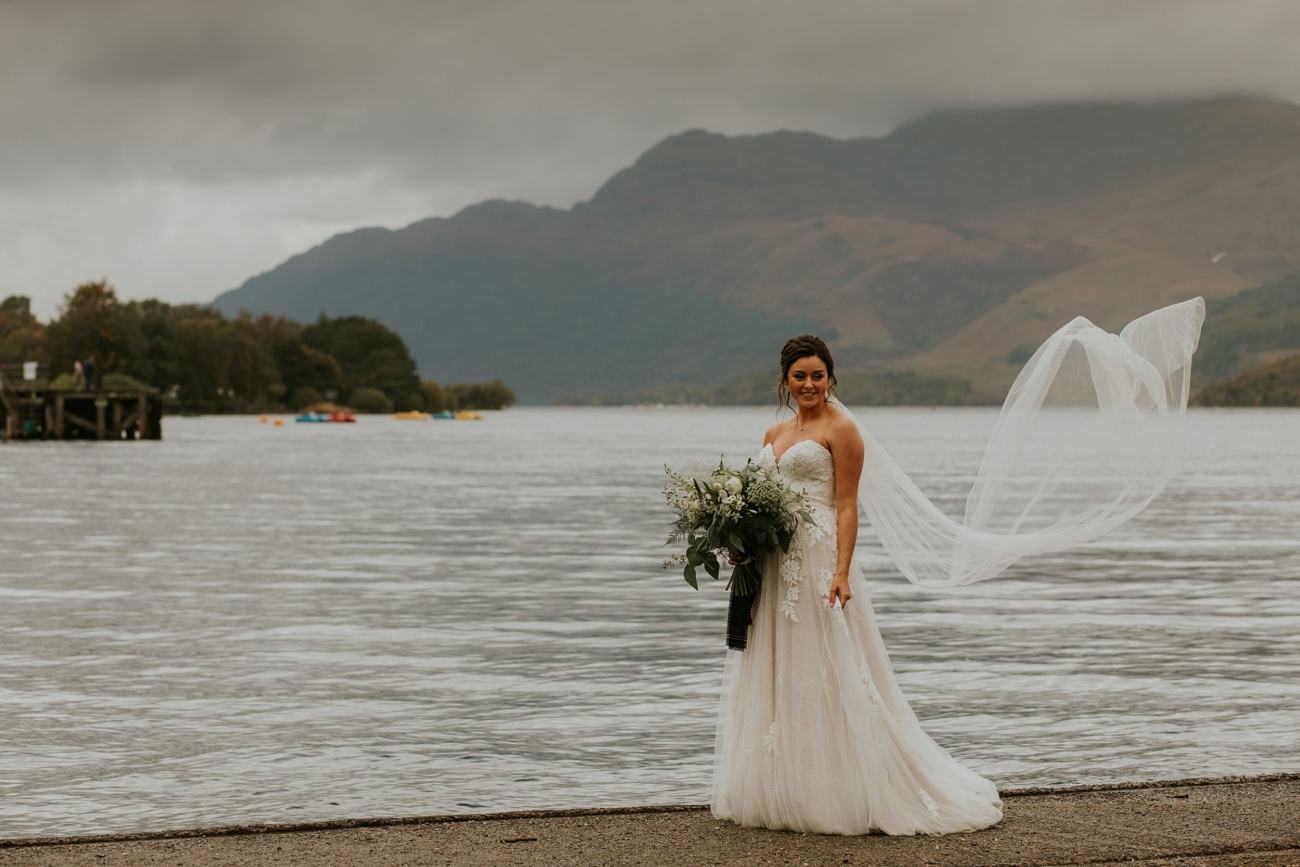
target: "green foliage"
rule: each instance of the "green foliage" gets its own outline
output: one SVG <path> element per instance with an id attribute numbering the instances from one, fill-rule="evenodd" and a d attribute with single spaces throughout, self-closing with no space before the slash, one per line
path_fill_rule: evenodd
<path id="1" fill-rule="evenodd" d="M 966 405 L 974 402 L 972 385 L 968 380 L 949 376 L 924 376 L 911 372 L 871 374 L 860 371 L 846 371 L 841 376 L 837 392 L 844 404 L 862 406 L 943 406 Z"/>
<path id="2" fill-rule="evenodd" d="M 890 373 L 872 373 L 851 370 L 839 372 L 837 393 L 845 404 L 860 406 L 950 406 L 977 405 L 981 402 L 970 381 L 960 377 L 920 375 L 912 372 Z M 738 405 L 777 405 L 776 374 L 772 372 L 741 377 L 715 389 L 695 388 L 660 389 L 628 394 L 597 395 L 583 394 L 564 395 L 552 401 L 556 405 L 579 406 L 608 406 L 657 404 Z"/>
<path id="3" fill-rule="evenodd" d="M 243 411 L 266 406 L 284 393 L 273 357 L 273 348 L 293 335 L 300 326 L 280 317 L 241 315 L 232 319 L 205 305 L 171 305 L 154 299 L 122 303 L 109 284 L 101 281 L 80 285 L 66 298 L 59 317 L 47 326 L 47 348 L 53 372 L 67 374 L 76 360 L 94 356 L 97 386 L 109 387 L 115 376 L 126 376 L 163 391 L 172 407 L 201 412 Z"/>
<path id="4" fill-rule="evenodd" d="M 1019 345 L 1009 352 L 1007 358 L 1007 363 L 1013 366 L 1021 366 L 1025 365 L 1037 350 L 1040 344 L 1031 342 Z"/>
<path id="5" fill-rule="evenodd" d="M 1300 355 L 1295 355 L 1259 366 L 1229 379 L 1212 385 L 1197 393 L 1191 401 L 1193 405 L 1232 407 L 1300 407 Z"/>
<path id="6" fill-rule="evenodd" d="M 448 386 L 445 392 L 447 408 L 453 410 L 498 410 L 513 405 L 516 399 L 515 392 L 498 379 L 490 382 L 474 384 L 459 383 Z"/>
<path id="7" fill-rule="evenodd" d="M 611 393 L 580 393 L 559 395 L 551 401 L 554 406 L 618 406 L 667 405 L 743 405 L 760 404 L 767 401 L 734 400 L 725 398 L 730 386 L 713 389 L 705 387 L 674 387 L 670 386 L 629 392 Z M 775 401 L 774 389 L 769 400 Z"/>
<path id="8" fill-rule="evenodd" d="M 273 357 L 280 374 L 282 384 L 290 395 L 310 392 L 316 394 L 315 402 L 322 400 L 323 396 L 332 392 L 337 395 L 343 384 L 342 368 L 337 360 L 326 352 L 304 344 L 298 336 L 278 345 L 273 351 Z M 305 405 L 291 400 L 295 408 Z"/>
<path id="9" fill-rule="evenodd" d="M 424 379 L 421 384 L 424 411 L 432 413 L 441 412 L 447 408 L 447 402 L 446 395 L 439 383 L 431 379 Z"/>
<path id="10" fill-rule="evenodd" d="M 298 386 L 291 391 L 286 402 L 290 409 L 296 411 L 302 411 L 322 402 L 324 397 L 321 392 L 310 386 Z"/>
<path id="11" fill-rule="evenodd" d="M 778 549 L 788 553 L 800 520 L 815 524 L 802 493 L 794 490 L 779 476 L 750 461 L 741 469 L 728 468 L 721 461 L 706 479 L 686 476 L 664 467 L 669 479 L 663 490 L 667 505 L 677 514 L 666 544 L 687 541 L 687 553 L 672 556 L 663 562 L 663 567 L 684 566 L 683 577 L 693 588 L 698 589 L 696 570 L 702 566 L 714 580 L 719 578 L 720 554 L 726 553 L 741 561 L 733 571 L 730 588 L 734 594 L 745 596 L 757 593 L 762 582 L 757 559 Z"/>
<path id="12" fill-rule="evenodd" d="M 207 305 L 172 305 L 154 299 L 124 302 L 105 280 L 78 285 L 65 299 L 58 318 L 44 326 L 31 314 L 29 298 L 14 295 L 0 302 L 0 363 L 49 362 L 56 388 L 73 388 L 72 363 L 94 355 L 97 384 L 107 389 L 158 387 L 171 409 L 204 412 L 248 412 L 287 407 L 296 409 L 347 395 L 361 395 L 362 411 L 387 412 L 397 409 L 442 408 L 442 391 L 432 379 L 422 384 L 403 339 L 379 323 L 362 317 L 324 318 L 306 328 L 287 318 L 265 314 L 255 317 L 243 311 L 232 318 Z M 513 402 L 513 393 L 499 382 L 458 388 L 466 406 L 488 408 Z"/>
<path id="13" fill-rule="evenodd" d="M 376 388 L 368 387 L 360 387 L 351 392 L 347 402 L 357 411 L 363 413 L 385 414 L 394 412 L 394 402 L 382 391 Z"/>
<path id="14" fill-rule="evenodd" d="M 1263 360 L 1262 354 L 1300 350 L 1300 273 L 1238 293 L 1229 297 L 1210 301 L 1207 305 L 1207 316 L 1193 366 L 1193 374 L 1196 382 L 1209 382 L 1225 378 L 1256 366 Z"/>
<path id="15" fill-rule="evenodd" d="M 374 389 L 383 393 L 392 406 L 402 411 L 422 408 L 421 384 L 415 363 L 401 337 L 377 321 L 358 316 L 351 316 L 329 319 L 322 314 L 314 324 L 303 328 L 301 338 L 304 347 L 315 349 L 336 359 L 342 373 L 340 385 L 344 393 L 355 394 L 358 389 Z"/>
<path id="16" fill-rule="evenodd" d="M 705 403 L 725 405 L 776 405 L 779 369 L 774 369 L 769 372 L 754 374 L 736 379 L 714 390 Z"/>
<path id="17" fill-rule="evenodd" d="M 104 280 L 80 284 L 66 297 L 58 318 L 50 323 L 46 330 L 47 346 L 53 371 L 70 371 L 75 359 L 94 359 L 95 384 L 105 373 L 122 371 L 128 358 L 143 354 L 147 346 L 138 322 L 123 308 L 113 287 Z"/>
<path id="18" fill-rule="evenodd" d="M 148 385 L 126 374 L 116 373 L 110 373 L 103 376 L 102 386 L 105 391 L 135 391 L 147 389 Z M 77 388 L 73 374 L 63 373 L 50 382 L 49 389 L 59 391 L 72 391 Z"/>
<path id="19" fill-rule="evenodd" d="M 48 362 L 45 346 L 45 328 L 30 311 L 30 297 L 17 295 L 6 298 L 0 304 L 0 363 L 20 363 L 26 361 Z"/>
<path id="20" fill-rule="evenodd" d="M 128 374 L 118 373 L 113 373 L 103 376 L 103 387 L 107 390 L 139 390 L 147 388 L 148 386 Z"/>

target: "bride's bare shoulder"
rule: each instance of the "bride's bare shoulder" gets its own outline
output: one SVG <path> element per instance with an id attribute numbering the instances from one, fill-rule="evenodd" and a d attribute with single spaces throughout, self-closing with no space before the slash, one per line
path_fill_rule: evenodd
<path id="1" fill-rule="evenodd" d="M 763 445 L 768 445 L 774 443 L 781 433 L 783 428 L 788 422 L 777 422 L 768 428 L 765 434 Z"/>
<path id="2" fill-rule="evenodd" d="M 860 449 L 864 446 L 861 434 L 855 421 L 843 413 L 836 412 L 828 424 L 826 435 L 828 442 L 839 442 Z"/>

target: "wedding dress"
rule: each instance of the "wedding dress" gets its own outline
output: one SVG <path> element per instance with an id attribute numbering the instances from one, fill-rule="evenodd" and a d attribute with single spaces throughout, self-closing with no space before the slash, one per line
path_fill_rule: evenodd
<path id="1" fill-rule="evenodd" d="M 746 650 L 728 652 L 716 741 L 712 803 L 713 815 L 748 826 L 834 834 L 938 834 L 983 828 L 1001 820 L 997 787 L 958 763 L 925 733 L 896 683 L 857 561 L 850 567 L 851 602 L 843 609 L 826 605 L 837 562 L 834 460 L 827 448 L 807 439 L 791 446 L 778 460 L 769 444 L 758 460 L 805 494 L 816 524 L 801 524 L 789 553 L 766 556 Z M 1180 450 L 1191 363 L 1204 317 L 1204 301 L 1198 298 L 1145 315 L 1114 336 L 1078 317 L 1043 343 L 1010 389 L 959 522 L 933 505 L 860 423 L 866 452 L 859 500 L 871 526 L 902 575 L 920 586 L 945 587 L 992 578 L 1025 555 L 1061 550 L 1096 537 L 1139 513 L 1169 482 Z"/>
<path id="2" fill-rule="evenodd" d="M 943 833 L 984 828 L 1001 820 L 1001 803 L 994 785 L 960 765 L 925 733 L 897 685 L 875 620 L 862 574 L 855 563 L 850 571 L 851 601 L 842 609 L 826 605 L 837 561 L 834 465 L 830 452 L 813 440 L 793 444 L 777 464 L 770 445 L 765 447 L 758 460 L 805 494 L 816 525 L 802 524 L 789 553 L 770 555 L 762 565 L 763 581 L 745 652 L 729 652 L 725 677 L 727 688 L 719 726 L 712 805 L 714 814 L 742 825 L 820 833 L 854 835 L 880 830 L 890 834 Z"/>

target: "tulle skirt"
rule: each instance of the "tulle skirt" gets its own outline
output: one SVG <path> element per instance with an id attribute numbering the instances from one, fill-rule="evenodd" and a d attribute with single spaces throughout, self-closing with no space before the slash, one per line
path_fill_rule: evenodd
<path id="1" fill-rule="evenodd" d="M 940 834 L 984 828 L 1002 819 L 1001 803 L 995 785 L 959 764 L 926 734 L 899 689 L 875 621 L 864 580 L 855 563 L 850 579 L 852 598 L 845 610 L 828 608 L 826 602 L 835 566 L 836 545 L 815 528 L 800 530 L 798 543 L 790 555 L 774 555 L 765 560 L 763 584 L 745 652 L 729 651 L 716 741 L 712 801 L 713 815 L 742 825 L 813 833 L 855 835 L 878 831 L 893 835 Z"/>

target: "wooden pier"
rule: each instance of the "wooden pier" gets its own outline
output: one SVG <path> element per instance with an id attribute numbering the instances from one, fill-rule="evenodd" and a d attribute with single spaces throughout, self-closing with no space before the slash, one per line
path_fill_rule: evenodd
<path id="1" fill-rule="evenodd" d="M 0 365 L 0 436 L 7 440 L 18 439 L 68 440 L 79 439 L 108 440 L 161 439 L 162 398 L 157 389 L 73 390 L 51 388 L 47 372 L 43 367 Z"/>

